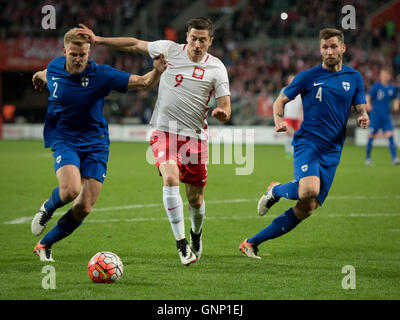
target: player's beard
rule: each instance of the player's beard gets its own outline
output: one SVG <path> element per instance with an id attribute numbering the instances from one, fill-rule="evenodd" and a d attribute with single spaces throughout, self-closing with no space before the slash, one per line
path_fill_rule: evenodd
<path id="1" fill-rule="evenodd" d="M 332 68 L 339 64 L 341 62 L 343 55 L 340 54 L 339 53 L 337 58 L 330 59 L 328 59 L 333 57 L 324 57 L 323 61 L 326 66 L 330 68 Z"/>

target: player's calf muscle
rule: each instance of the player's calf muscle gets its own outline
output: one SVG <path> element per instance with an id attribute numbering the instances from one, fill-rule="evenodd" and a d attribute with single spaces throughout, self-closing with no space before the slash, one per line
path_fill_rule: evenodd
<path id="1" fill-rule="evenodd" d="M 192 208 L 199 209 L 201 206 L 203 202 L 203 197 L 204 196 L 200 195 L 195 194 L 197 195 L 188 196 L 188 200 L 189 204 Z"/>
<path id="2" fill-rule="evenodd" d="M 312 215 L 313 211 L 318 207 L 318 202 L 316 198 L 310 198 L 312 199 L 304 200 L 299 200 L 293 208 L 294 213 L 298 219 L 302 220 Z"/>
<path id="3" fill-rule="evenodd" d="M 73 208 L 73 214 L 74 218 L 78 221 L 82 221 L 83 220 L 90 214 L 92 207 L 91 205 L 83 203 L 77 203 L 79 204 L 75 204 Z"/>

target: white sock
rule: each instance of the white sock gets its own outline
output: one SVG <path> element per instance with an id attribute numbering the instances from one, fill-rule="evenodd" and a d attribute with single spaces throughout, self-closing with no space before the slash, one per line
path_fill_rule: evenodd
<path id="1" fill-rule="evenodd" d="M 179 190 L 179 186 L 163 186 L 163 199 L 164 207 L 168 217 L 173 232 L 176 240 L 180 240 L 185 238 L 185 230 L 183 210 L 183 202 Z"/>
<path id="2" fill-rule="evenodd" d="M 205 215 L 205 202 L 203 199 L 203 202 L 200 208 L 196 209 L 192 207 L 189 204 L 189 211 L 191 216 L 191 220 L 192 228 L 193 233 L 197 234 L 201 231 Z"/>

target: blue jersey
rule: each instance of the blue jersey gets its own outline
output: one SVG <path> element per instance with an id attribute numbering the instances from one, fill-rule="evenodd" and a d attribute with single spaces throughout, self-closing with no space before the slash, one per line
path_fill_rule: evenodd
<path id="1" fill-rule="evenodd" d="M 48 106 L 44 128 L 44 133 L 45 147 L 52 147 L 59 143 L 66 144 L 79 149 L 88 151 L 93 150 L 108 150 L 109 144 L 109 138 L 108 125 L 103 113 L 104 99 L 112 90 L 116 90 L 120 92 L 126 92 L 130 74 L 115 69 L 107 65 L 98 65 L 94 62 L 89 60 L 88 65 L 82 73 L 75 75 L 70 74 L 65 69 L 66 57 L 59 57 L 50 62 L 47 68 L 47 86 L 50 92 L 48 100 Z"/>
<path id="2" fill-rule="evenodd" d="M 370 114 L 371 118 L 378 119 L 384 119 L 390 116 L 390 105 L 392 100 L 398 97 L 397 89 L 393 85 L 389 83 L 386 87 L 380 82 L 375 82 L 370 89 L 368 93 L 370 95 L 371 99 L 372 106 L 373 108 Z"/>
<path id="3" fill-rule="evenodd" d="M 335 153 L 340 155 L 343 145 L 345 137 L 345 131 L 351 106 L 366 103 L 364 87 L 362 78 L 359 72 L 347 66 L 343 65 L 341 70 L 337 72 L 331 72 L 320 65 L 310 69 L 300 72 L 293 80 L 289 86 L 284 89 L 284 93 L 289 99 L 293 99 L 299 94 L 301 94 L 303 106 L 304 119 L 299 130 L 295 133 L 293 144 L 301 143 L 302 139 L 310 140 L 317 145 L 319 150 L 325 153 Z"/>

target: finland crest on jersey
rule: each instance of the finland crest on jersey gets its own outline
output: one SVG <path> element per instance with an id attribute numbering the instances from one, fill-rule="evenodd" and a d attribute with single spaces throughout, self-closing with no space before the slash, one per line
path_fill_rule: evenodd
<path id="1" fill-rule="evenodd" d="M 89 78 L 87 77 L 81 77 L 81 84 L 83 87 L 87 87 L 89 83 Z"/>
<path id="2" fill-rule="evenodd" d="M 348 82 L 344 82 L 343 80 L 342 84 L 343 88 L 347 91 L 351 90 L 350 89 L 350 83 Z"/>

